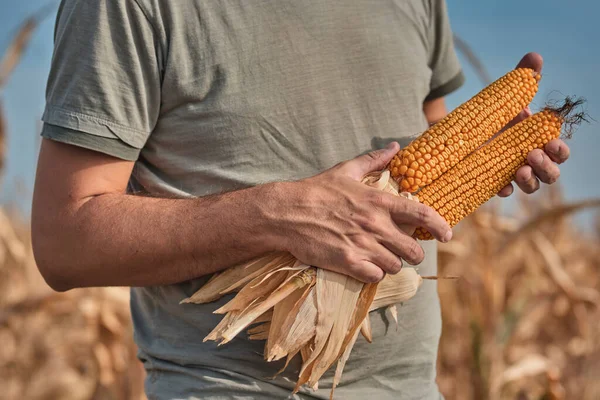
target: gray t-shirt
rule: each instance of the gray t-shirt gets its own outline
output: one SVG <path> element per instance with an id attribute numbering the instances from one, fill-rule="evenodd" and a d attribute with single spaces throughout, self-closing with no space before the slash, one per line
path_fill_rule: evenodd
<path id="1" fill-rule="evenodd" d="M 464 80 L 453 46 L 444 0 L 397 1 L 248 0 L 62 0 L 55 35 L 55 52 L 48 84 L 42 136 L 137 162 L 130 181 L 130 192 L 172 197 L 191 197 L 232 190 L 276 180 L 295 180 L 316 174 L 338 163 L 397 139 L 403 145 L 428 126 L 422 110 L 423 101 L 440 97 L 458 88 Z M 193 294 L 209 277 L 205 277 L 175 285 L 131 288 L 131 308 L 139 354 L 148 371 L 146 388 L 149 399 L 288 399 L 300 364 L 295 361 L 278 379 L 270 380 L 283 363 L 267 363 L 262 359 L 263 342 L 249 341 L 244 333 L 224 347 L 202 340 L 221 318 L 211 312 L 231 297 L 206 305 L 179 305 L 180 300 Z M 400 308 L 398 329 L 381 311 L 371 313 L 374 343 L 359 338 L 335 395 L 340 399 L 439 399 L 435 373 L 441 314 L 435 283 L 426 281 L 417 296 Z M 419 268 L 426 276 L 436 272 L 436 245 L 426 241 L 426 260 Z M 304 391 L 293 398 L 328 398 L 332 372 L 326 373 L 317 392 Z"/>

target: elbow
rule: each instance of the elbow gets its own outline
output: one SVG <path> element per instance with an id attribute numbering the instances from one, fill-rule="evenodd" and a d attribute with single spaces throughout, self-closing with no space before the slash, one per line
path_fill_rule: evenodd
<path id="1" fill-rule="evenodd" d="M 65 249 L 61 248 L 61 235 L 56 233 L 51 235 L 43 231 L 47 231 L 39 226 L 33 221 L 31 230 L 32 238 L 32 249 L 35 262 L 40 273 L 47 284 L 54 290 L 58 292 L 65 292 L 79 286 L 73 280 L 72 271 L 72 266 L 64 262 Z"/>
<path id="2" fill-rule="evenodd" d="M 57 292 L 66 292 L 77 287 L 77 286 L 69 284 L 57 274 L 48 274 L 42 274 L 45 281 L 51 289 Z"/>
<path id="3" fill-rule="evenodd" d="M 69 276 L 63 271 L 60 270 L 65 268 L 60 268 L 56 262 L 55 262 L 46 255 L 44 251 L 41 251 L 34 246 L 34 258 L 39 271 L 46 283 L 50 288 L 57 292 L 65 292 L 75 288 L 78 286 L 73 283 Z"/>
<path id="4" fill-rule="evenodd" d="M 50 288 L 56 292 L 66 292 L 72 289 L 76 288 L 76 286 L 69 285 L 64 282 L 61 280 L 49 275 L 46 275 L 42 274 L 46 282 Z"/>
<path id="5" fill-rule="evenodd" d="M 38 257 L 36 255 L 36 261 L 39 271 L 47 285 L 52 289 L 57 292 L 65 292 L 72 289 L 76 288 L 77 286 L 71 283 L 68 278 L 56 270 L 55 266 L 49 263 L 41 261 L 38 261 Z"/>

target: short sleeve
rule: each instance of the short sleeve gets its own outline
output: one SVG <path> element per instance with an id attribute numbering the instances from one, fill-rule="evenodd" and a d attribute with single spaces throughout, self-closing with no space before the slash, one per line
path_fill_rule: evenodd
<path id="1" fill-rule="evenodd" d="M 42 134 L 46 138 L 88 148 L 128 160 L 136 159 L 157 122 L 161 100 L 159 59 L 152 25 L 135 0 L 62 0 L 56 21 L 54 50 L 46 92 L 46 105 L 42 119 L 44 123 Z"/>
<path id="2" fill-rule="evenodd" d="M 428 34 L 429 54 L 429 66 L 432 72 L 430 87 L 430 92 L 425 100 L 431 100 L 445 96 L 456 90 L 464 83 L 465 79 L 463 72 L 454 47 L 453 34 L 450 24 L 447 8 L 446 0 L 430 0 L 430 21 Z"/>

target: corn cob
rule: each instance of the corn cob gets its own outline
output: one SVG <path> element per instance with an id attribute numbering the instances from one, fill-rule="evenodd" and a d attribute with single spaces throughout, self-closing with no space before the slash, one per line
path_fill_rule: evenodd
<path id="1" fill-rule="evenodd" d="M 564 123 L 577 123 L 583 118 L 582 114 L 568 116 L 572 109 L 581 103 L 568 99 L 560 109 L 547 108 L 520 122 L 507 130 L 459 163 L 435 181 L 418 192 L 419 201 L 435 209 L 452 227 L 490 199 L 513 180 L 518 169 L 525 164 L 529 153 L 535 149 L 541 149 L 550 141 L 559 137 Z M 430 233 L 422 228 L 417 228 L 414 235 L 417 239 L 426 240 L 433 239 Z"/>
<path id="2" fill-rule="evenodd" d="M 454 165 L 487 141 L 529 104 L 537 92 L 540 75 L 530 68 L 517 68 L 491 84 L 471 99 L 450 113 L 438 123 L 427 130 L 396 155 L 389 165 L 392 176 L 399 183 L 401 190 L 413 193 L 425 185 L 429 185 Z"/>

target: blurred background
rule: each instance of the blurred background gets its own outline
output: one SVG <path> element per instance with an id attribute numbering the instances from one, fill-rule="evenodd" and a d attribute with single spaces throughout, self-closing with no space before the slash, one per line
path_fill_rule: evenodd
<path id="1" fill-rule="evenodd" d="M 599 125 L 593 120 L 581 126 L 569 142 L 572 157 L 562 168 L 560 183 L 530 196 L 513 195 L 510 199 L 494 200 L 460 225 L 452 243 L 440 247 L 440 275 L 458 275 L 460 280 L 438 282 L 443 311 L 443 333 L 438 363 L 438 383 L 447 399 L 600 399 L 600 291 L 600 177 L 596 152 L 600 147 Z M 0 0 L 0 71 L 0 127 L 2 178 L 0 221 L 0 399 L 142 399 L 143 371 L 135 357 L 135 347 L 131 339 L 127 289 L 110 288 L 77 290 L 60 294 L 50 291 L 38 274 L 31 254 L 28 224 L 46 82 L 52 53 L 54 20 L 59 1 L 37 0 L 20 1 Z M 596 22 L 600 4 L 593 1 L 535 1 L 469 2 L 446 0 L 459 54 L 468 81 L 447 99 L 451 110 L 478 92 L 485 84 L 511 70 L 525 53 L 535 50 L 545 58 L 541 88 L 533 103 L 534 112 L 548 101 L 571 95 L 586 97 L 586 111 L 597 121 L 600 117 L 600 52 L 594 51 L 600 38 L 600 24 Z"/>

